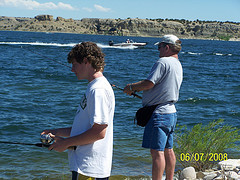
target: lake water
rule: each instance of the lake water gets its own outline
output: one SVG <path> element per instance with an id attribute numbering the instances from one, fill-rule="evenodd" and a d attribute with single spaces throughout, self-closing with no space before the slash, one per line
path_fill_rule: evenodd
<path id="1" fill-rule="evenodd" d="M 68 53 L 74 45 L 83 41 L 91 41 L 96 42 L 106 55 L 106 65 L 104 74 L 111 83 L 123 88 L 126 84 L 138 81 L 146 78 L 153 64 L 158 58 L 159 53 L 154 43 L 158 42 L 159 38 L 139 37 L 125 37 L 52 33 L 15 32 L 0 31 L 0 84 L 1 111 L 0 116 L 0 133 L 1 141 L 32 143 L 38 143 L 41 131 L 47 128 L 67 127 L 71 125 L 82 94 L 85 92 L 87 81 L 78 81 L 68 66 L 67 59 Z M 214 120 L 223 119 L 226 124 L 240 128 L 240 117 L 239 113 L 240 101 L 240 80 L 239 76 L 240 54 L 240 42 L 234 42 L 203 40 L 187 40 L 183 39 L 183 48 L 179 56 L 184 72 L 184 78 L 180 93 L 180 99 L 176 105 L 178 112 L 178 124 L 190 127 L 198 123 L 207 124 Z M 143 128 L 136 126 L 133 121 L 136 110 L 141 106 L 141 100 L 125 95 L 121 90 L 114 88 L 116 99 L 116 106 L 114 122 L 114 150 L 112 174 L 120 178 L 124 176 L 139 179 L 143 177 L 147 180 L 151 175 L 151 158 L 148 150 L 141 147 Z M 33 146 L 1 144 L 0 155 L 0 179 L 69 179 L 67 152 L 60 153 Z M 115 42 L 124 42 L 127 38 L 140 42 L 148 42 L 148 45 L 142 48 L 121 48 L 111 47 L 107 44 L 111 39 Z"/>

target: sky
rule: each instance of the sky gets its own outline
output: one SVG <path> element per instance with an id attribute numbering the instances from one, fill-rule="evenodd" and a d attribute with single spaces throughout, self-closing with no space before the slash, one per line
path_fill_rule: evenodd
<path id="1" fill-rule="evenodd" d="M 192 21 L 196 20 L 207 21 L 223 21 L 240 22 L 240 0 L 0 0 L 0 16 L 19 17 L 29 17 L 33 18 L 38 15 L 46 14 L 51 15 L 55 18 L 59 16 L 67 19 L 72 18 L 75 20 L 79 20 L 83 18 L 100 18 L 107 19 L 105 18 L 118 19 L 136 18 L 145 19 L 183 19 Z"/>

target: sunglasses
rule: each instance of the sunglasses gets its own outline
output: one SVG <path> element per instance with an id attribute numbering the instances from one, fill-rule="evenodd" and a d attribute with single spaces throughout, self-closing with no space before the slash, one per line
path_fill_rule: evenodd
<path id="1" fill-rule="evenodd" d="M 159 43 L 158 45 L 158 49 L 162 48 L 160 47 L 165 47 L 167 45 L 164 43 Z"/>

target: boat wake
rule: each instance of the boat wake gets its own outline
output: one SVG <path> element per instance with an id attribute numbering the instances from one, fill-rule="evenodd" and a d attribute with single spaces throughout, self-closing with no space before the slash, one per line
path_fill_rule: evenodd
<path id="1" fill-rule="evenodd" d="M 193 56 L 204 55 L 204 53 L 200 53 L 190 52 L 181 52 L 181 54 L 192 55 Z M 212 53 L 207 55 L 211 55 L 222 56 L 231 56 L 234 54 L 230 54 L 216 53 Z"/>
<path id="2" fill-rule="evenodd" d="M 48 46 L 65 47 L 72 47 L 77 44 L 79 43 L 68 43 L 64 44 L 58 43 L 52 43 L 36 42 L 0 42 L 0 45 L 24 45 L 41 46 Z M 110 46 L 105 44 L 97 43 L 97 45 L 101 48 L 106 48 L 123 49 L 134 49 L 139 47 L 134 46 L 120 47 Z"/>
<path id="3" fill-rule="evenodd" d="M 196 55 L 202 55 L 204 53 L 200 53 L 188 52 L 180 52 L 183 54 Z"/>
<path id="4" fill-rule="evenodd" d="M 52 43 L 36 42 L 0 42 L 0 45 L 27 45 L 42 46 L 51 46 L 66 47 L 72 47 L 76 44 L 72 43 L 64 44 L 56 43 Z"/>
<path id="5" fill-rule="evenodd" d="M 217 53 L 213 53 L 213 55 L 220 56 L 232 56 L 232 54 L 227 54 Z"/>
<path id="6" fill-rule="evenodd" d="M 101 48 L 106 48 L 119 49 L 135 49 L 139 47 L 136 46 L 132 46 L 134 45 L 128 46 L 112 46 L 98 43 L 96 44 Z"/>

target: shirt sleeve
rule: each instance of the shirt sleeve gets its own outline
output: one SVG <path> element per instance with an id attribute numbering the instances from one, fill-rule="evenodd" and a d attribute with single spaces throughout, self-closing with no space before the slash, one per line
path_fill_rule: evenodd
<path id="1" fill-rule="evenodd" d="M 161 79 L 165 71 L 165 69 L 164 65 L 160 62 L 156 62 L 153 66 L 150 73 L 149 74 L 148 78 L 147 76 L 147 80 L 148 80 L 154 83 L 154 84 L 158 83 Z"/>
<path id="2" fill-rule="evenodd" d="M 101 124 L 108 124 L 109 118 L 109 105 L 108 107 L 109 101 L 107 97 L 107 94 L 105 89 L 95 89 L 91 91 L 88 104 L 88 112 L 90 120 L 90 124 L 93 125 L 94 123 Z"/>

